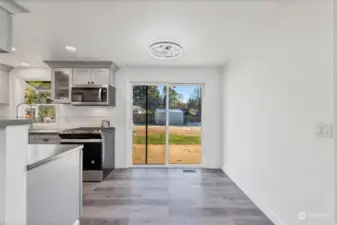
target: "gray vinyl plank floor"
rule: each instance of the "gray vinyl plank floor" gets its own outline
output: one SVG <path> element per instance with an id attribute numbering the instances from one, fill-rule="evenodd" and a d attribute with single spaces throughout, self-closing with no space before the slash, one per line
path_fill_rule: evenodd
<path id="1" fill-rule="evenodd" d="M 198 169 L 194 171 L 184 171 L 181 169 L 116 169 L 108 176 L 106 180 L 100 183 L 84 183 L 83 194 L 83 211 L 80 221 L 82 225 L 274 225 L 267 218 L 231 180 L 220 170 Z"/>

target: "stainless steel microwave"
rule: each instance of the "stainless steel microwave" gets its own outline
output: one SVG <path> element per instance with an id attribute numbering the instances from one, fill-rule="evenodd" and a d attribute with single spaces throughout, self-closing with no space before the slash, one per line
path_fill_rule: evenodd
<path id="1" fill-rule="evenodd" d="M 72 105 L 81 106 L 115 106 L 116 104 L 116 92 L 115 88 L 110 85 L 102 85 L 90 84 L 86 85 L 75 85 L 71 87 L 71 103 Z"/>

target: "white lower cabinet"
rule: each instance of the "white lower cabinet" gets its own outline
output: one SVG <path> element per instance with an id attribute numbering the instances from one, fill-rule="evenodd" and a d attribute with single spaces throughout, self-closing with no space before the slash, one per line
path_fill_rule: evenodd
<path id="1" fill-rule="evenodd" d="M 78 150 L 52 157 L 48 162 L 28 170 L 26 174 L 27 184 L 27 221 L 26 225 L 72 225 L 78 220 L 81 215 L 82 207 L 82 160 L 83 162 L 82 150 Z M 45 148 L 46 153 L 36 151 L 34 157 L 48 156 L 50 149 L 58 147 L 48 147 L 48 145 L 40 145 L 40 148 Z"/>

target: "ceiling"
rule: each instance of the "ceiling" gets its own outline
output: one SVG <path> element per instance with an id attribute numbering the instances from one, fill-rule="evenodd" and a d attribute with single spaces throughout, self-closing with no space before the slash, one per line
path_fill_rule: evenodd
<path id="1" fill-rule="evenodd" d="M 245 45 L 254 37 L 256 33 L 268 28 L 279 18 L 286 4 L 275 0 L 229 0 L 225 1 L 217 0 L 182 0 L 178 1 L 160 0 L 156 1 L 134 0 L 115 1 L 111 0 L 22 0 L 17 2 L 30 11 L 29 13 L 15 14 L 14 19 L 14 35 L 13 46 L 18 50 L 10 54 L 0 54 L 0 61 L 11 66 L 18 67 L 24 62 L 36 67 L 45 66 L 41 61 L 46 60 L 112 60 L 122 67 L 128 66 L 223 66 L 237 50 Z M 148 47 L 154 42 L 163 40 L 175 41 L 184 48 L 184 55 L 180 58 L 168 60 L 162 60 L 151 57 L 148 53 Z M 78 51 L 71 53 L 65 50 L 64 45 L 70 45 L 76 47 Z"/>

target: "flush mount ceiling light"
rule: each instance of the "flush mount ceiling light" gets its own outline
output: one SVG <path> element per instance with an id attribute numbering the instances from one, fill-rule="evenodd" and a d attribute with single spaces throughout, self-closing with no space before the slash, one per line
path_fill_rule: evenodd
<path id="1" fill-rule="evenodd" d="M 165 41 L 161 41 L 153 44 L 149 47 L 149 52 L 153 57 L 161 59 L 171 59 L 176 58 L 182 55 L 183 53 L 183 48 L 178 44 L 173 42 Z"/>
<path id="2" fill-rule="evenodd" d="M 65 46 L 65 49 L 70 52 L 75 52 L 76 50 L 76 48 L 72 46 Z"/>

